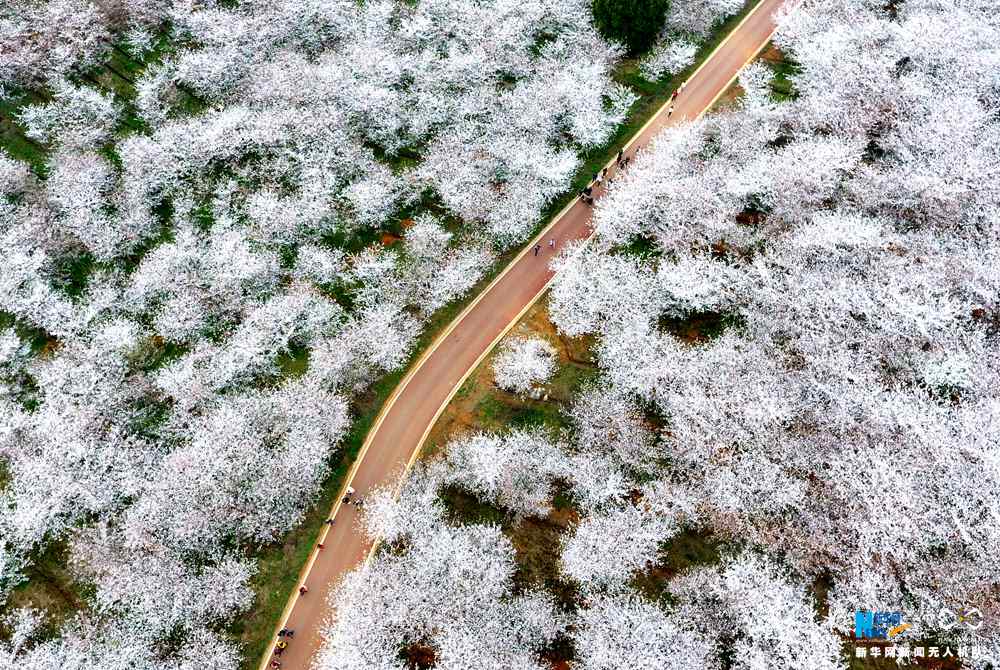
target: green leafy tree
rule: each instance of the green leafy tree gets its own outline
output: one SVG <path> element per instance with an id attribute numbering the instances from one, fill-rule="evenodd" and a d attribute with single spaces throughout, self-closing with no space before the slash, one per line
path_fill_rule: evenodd
<path id="1" fill-rule="evenodd" d="M 645 52 L 652 46 L 664 23 L 665 16 L 670 4 L 669 0 L 593 0 L 592 8 L 595 24 L 606 38 L 620 41 L 626 45 L 631 55 L 637 55 Z"/>

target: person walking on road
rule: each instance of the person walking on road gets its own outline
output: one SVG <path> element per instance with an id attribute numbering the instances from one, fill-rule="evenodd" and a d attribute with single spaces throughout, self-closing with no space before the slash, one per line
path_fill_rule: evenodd
<path id="1" fill-rule="evenodd" d="M 623 158 L 623 151 L 621 148 L 618 152 L 616 159 L 616 164 L 620 167 L 622 166 Z"/>
<path id="2" fill-rule="evenodd" d="M 550 239 L 548 245 L 550 249 L 554 249 L 555 247 L 555 239 Z"/>
<path id="3" fill-rule="evenodd" d="M 308 587 L 304 585 L 299 586 L 299 592 L 300 596 L 304 596 L 308 591 Z"/>
<path id="4" fill-rule="evenodd" d="M 668 108 L 667 113 L 667 117 L 670 118 L 670 117 L 674 111 L 674 106 L 672 103 Z"/>
<path id="5" fill-rule="evenodd" d="M 538 256 L 541 246 L 540 244 L 536 244 L 534 248 L 534 255 L 537 256 Z"/>

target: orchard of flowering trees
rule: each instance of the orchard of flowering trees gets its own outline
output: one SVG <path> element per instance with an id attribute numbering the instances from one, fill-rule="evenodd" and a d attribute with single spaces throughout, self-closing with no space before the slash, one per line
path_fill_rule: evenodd
<path id="1" fill-rule="evenodd" d="M 399 500 L 383 499 L 369 513 L 370 530 L 389 539 L 375 561 L 350 577 L 334 598 L 340 615 L 330 626 L 322 670 L 363 667 L 403 668 L 415 644 L 440 667 L 463 667 L 455 640 L 478 631 L 476 666 L 509 667 L 518 654 L 530 654 L 520 667 L 536 667 L 553 653 L 581 668 L 846 668 L 855 610 L 902 610 L 913 626 L 901 639 L 957 643 L 957 632 L 937 626 L 940 608 L 977 607 L 985 622 L 972 639 L 985 655 L 963 667 L 995 667 L 1000 661 L 1000 247 L 1000 90 L 997 85 L 1000 20 L 990 4 L 968 0 L 884 3 L 861 0 L 808 0 L 782 18 L 775 45 L 797 64 L 790 101 L 772 95 L 772 70 L 756 64 L 744 72 L 738 108 L 664 132 L 595 208 L 595 237 L 584 250 L 566 249 L 548 304 L 553 322 L 565 337 L 591 336 L 600 373 L 565 409 L 566 428 L 557 433 L 521 429 L 461 436 L 409 483 Z M 510 571 L 535 559 L 512 541 L 517 524 L 465 521 L 441 508 L 455 487 L 516 519 L 550 515 L 556 495 L 567 496 L 576 516 L 555 547 L 558 577 L 533 590 L 504 580 Z M 673 545 L 694 531 L 722 543 L 718 559 L 674 573 L 661 570 Z M 437 616 L 398 617 L 399 599 L 422 596 Z M 533 359 L 512 346 L 498 354 L 499 374 Z M 548 606 L 551 629 L 532 628 L 523 623 Z M 449 573 L 434 567 L 442 554 L 453 557 Z M 491 584 L 470 595 L 469 580 Z M 504 616 L 516 623 L 501 630 L 494 621 Z M 687 29 L 695 32 L 701 19 L 692 13 Z"/>
<path id="2" fill-rule="evenodd" d="M 566 190 L 584 152 L 607 142 L 637 97 L 610 77 L 622 50 L 598 36 L 583 0 L 419 0 L 237 2 L 24 0 L 0 8 L 0 102 L 32 160 L 0 147 L 0 239 L 6 259 L 0 274 L 0 512 L 0 666 L 27 668 L 236 668 L 241 652 L 223 629 L 253 602 L 254 552 L 284 536 L 299 521 L 336 462 L 356 394 L 405 361 L 432 313 L 467 292 L 503 252 L 534 229 L 549 201 Z M 50 550 L 65 557 L 82 602 L 58 627 L 41 612 L 10 605 L 35 563 Z M 512 645 L 545 643 L 558 625 L 542 595 L 510 601 L 509 616 L 482 615 Z M 460 540 L 500 595 L 509 554 L 491 531 L 468 538 L 440 526 L 440 543 Z M 479 638 L 456 626 L 449 638 L 456 663 L 501 649 L 477 649 Z M 524 476 L 524 452 L 480 480 L 504 500 L 503 482 Z M 134 65 L 111 86 L 98 74 L 111 57 Z M 447 556 L 428 553 L 445 570 Z M 545 505 L 543 492 L 526 509 Z"/>

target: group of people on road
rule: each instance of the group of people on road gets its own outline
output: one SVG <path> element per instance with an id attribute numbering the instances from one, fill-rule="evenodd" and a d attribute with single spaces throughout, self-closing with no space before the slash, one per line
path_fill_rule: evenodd
<path id="1" fill-rule="evenodd" d="M 604 169 L 595 174 L 590 184 L 581 191 L 580 197 L 585 204 L 592 206 L 594 202 L 594 192 L 607 182 L 608 187 L 614 181 L 614 177 L 608 177 L 609 167 L 605 167 Z M 626 153 L 624 148 L 618 151 L 615 162 L 617 169 L 615 174 L 627 168 L 631 160 L 642 152 L 642 147 L 638 146 L 631 156 Z M 675 101 L 686 86 L 686 80 L 671 94 L 667 109 L 667 119 L 671 117 L 675 108 Z M 536 245 L 535 256 L 540 248 Z"/>
<path id="2" fill-rule="evenodd" d="M 281 661 L 276 657 L 280 657 L 284 651 L 288 646 L 288 640 L 294 636 L 294 629 L 282 628 L 277 634 L 278 639 L 273 648 L 274 659 L 273 657 L 269 667 L 276 669 L 281 667 Z M 354 498 L 356 491 L 352 486 L 348 486 L 342 501 L 343 504 L 353 504 L 360 510 L 365 502 L 360 497 Z M 309 590 L 306 584 L 302 583 L 298 588 L 298 592 L 300 597 L 308 593 Z M 332 526 L 335 521 L 334 517 L 328 517 L 324 523 Z M 319 542 L 316 546 L 321 551 L 324 547 L 324 542 Z"/>
<path id="3" fill-rule="evenodd" d="M 548 243 L 548 247 L 551 251 L 555 249 L 556 242 L 554 238 L 550 238 Z M 535 244 L 534 251 L 534 255 L 538 256 L 542 248 L 541 242 Z"/>
<path id="4" fill-rule="evenodd" d="M 355 490 L 352 486 L 348 486 L 346 493 L 341 502 L 348 505 L 353 504 L 360 510 L 364 504 L 364 500 L 360 497 L 354 498 Z"/>
<path id="5" fill-rule="evenodd" d="M 273 653 L 276 658 L 272 658 L 270 665 L 271 668 L 281 668 L 281 661 L 278 659 L 288 647 L 288 640 L 294 637 L 294 630 L 284 627 L 277 632 L 278 640 L 274 646 Z"/>

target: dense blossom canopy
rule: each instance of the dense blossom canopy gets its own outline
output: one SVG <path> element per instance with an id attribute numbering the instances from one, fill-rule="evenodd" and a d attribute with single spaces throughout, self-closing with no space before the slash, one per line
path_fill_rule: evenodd
<path id="1" fill-rule="evenodd" d="M 327 476 L 349 422 L 351 397 L 405 362 L 430 315 L 468 291 L 502 252 L 536 226 L 546 205 L 566 189 L 584 150 L 606 142 L 636 97 L 609 77 L 619 51 L 594 32 L 584 0 L 437 0 L 186 2 L 182 0 L 25 0 L 0 8 L 0 97 L 11 109 L 26 155 L 0 149 L 0 239 L 6 259 L 0 278 L 0 598 L 5 599 L 49 546 L 67 546 L 72 575 L 90 597 L 54 638 L 31 611 L 11 616 L 12 641 L 0 646 L 0 665 L 28 668 L 232 668 L 238 663 L 238 650 L 219 633 L 250 601 L 254 551 L 283 537 L 300 519 Z M 543 600 L 525 600 L 525 636 L 548 635 Z M 461 541 L 501 563 L 507 559 L 498 537 L 488 534 Z M 466 667 L 476 639 L 454 632 L 454 667 Z"/>
<path id="2" fill-rule="evenodd" d="M 754 64 L 741 77 L 742 96 L 734 108 L 664 132 L 595 208 L 595 237 L 586 248 L 565 250 L 548 306 L 553 321 L 565 336 L 592 336 L 600 374 L 569 406 L 568 429 L 540 449 L 537 472 L 564 484 L 580 517 L 562 537 L 559 566 L 575 667 L 844 668 L 843 636 L 852 632 L 855 609 L 903 609 L 914 627 L 901 638 L 956 644 L 956 632 L 937 629 L 935 613 L 958 602 L 985 614 L 976 638 L 986 657 L 973 668 L 1000 661 L 997 584 L 1000 543 L 1000 430 L 996 389 L 1000 388 L 1000 132 L 996 45 L 1000 28 L 993 8 L 974 0 L 890 3 L 810 0 L 782 17 L 775 42 L 787 59 L 789 87 L 780 96 L 770 68 Z M 525 469 L 522 432 L 457 439 L 443 479 L 515 515 L 538 502 L 539 485 L 522 485 L 523 501 L 495 487 L 506 467 Z M 720 543 L 716 564 L 664 576 L 661 562 L 674 543 L 696 531 Z M 669 41 L 649 59 L 669 62 L 683 47 Z M 648 586 L 663 581 L 666 597 L 653 601 Z M 686 30 L 697 34 L 700 19 L 692 12 Z"/>

